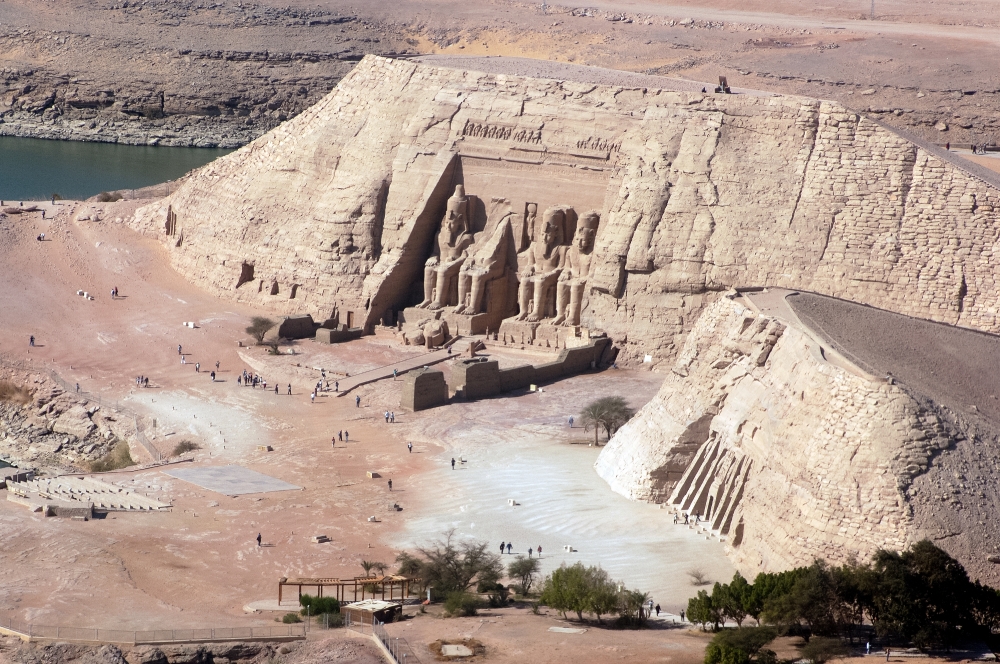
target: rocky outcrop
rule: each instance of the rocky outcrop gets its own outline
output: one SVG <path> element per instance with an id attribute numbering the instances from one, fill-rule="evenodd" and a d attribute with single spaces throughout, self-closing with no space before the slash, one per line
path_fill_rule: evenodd
<path id="1" fill-rule="evenodd" d="M 19 468 L 33 468 L 51 471 L 74 472 L 105 456 L 121 441 L 135 435 L 135 426 L 130 417 L 103 411 L 100 405 L 78 395 L 66 392 L 52 381 L 36 373 L 14 369 L 0 369 L 0 379 L 32 390 L 32 400 L 25 404 L 0 400 L 0 458 Z"/>
<path id="2" fill-rule="evenodd" d="M 995 584 L 1000 577 L 989 555 L 998 545 L 988 517 L 999 503 L 994 462 L 996 441 L 988 431 L 885 377 L 868 375 L 830 347 L 789 313 L 790 321 L 763 314 L 745 298 L 732 292 L 705 309 L 657 396 L 613 437 L 596 462 L 597 473 L 616 491 L 634 500 L 668 504 L 694 521 L 694 515 L 724 541 L 736 566 L 747 575 L 807 565 L 817 558 L 836 563 L 868 559 L 878 548 L 897 550 L 929 537 L 962 562 L 974 577 Z"/>
<path id="3" fill-rule="evenodd" d="M 658 395 L 613 437 L 596 462 L 597 473 L 616 491 L 632 499 L 668 504 L 706 521 L 706 526 L 725 539 L 736 566 L 749 575 L 810 564 L 815 557 L 837 563 L 866 559 L 879 548 L 900 549 L 927 535 L 918 525 L 908 491 L 915 478 L 927 473 L 933 459 L 965 436 L 897 386 L 830 357 L 830 352 L 802 329 L 758 313 L 732 293 L 708 307 L 699 319 Z M 978 537 L 973 530 L 957 536 Z"/>
<path id="4" fill-rule="evenodd" d="M 999 189 L 838 104 L 803 98 L 699 94 L 647 88 L 636 89 L 468 72 L 367 56 L 322 102 L 253 143 L 195 173 L 171 196 L 137 213 L 133 226 L 163 241 L 177 270 L 218 294 L 284 313 L 308 312 L 321 321 L 336 314 L 367 330 L 421 299 L 422 270 L 449 196 L 459 183 L 482 200 L 505 199 L 515 211 L 535 202 L 540 210 L 563 204 L 602 211 L 581 323 L 587 328 L 605 330 L 623 350 L 620 360 L 671 364 L 702 308 L 731 286 L 770 285 L 804 288 L 912 315 L 990 331 L 1000 330 L 994 305 L 996 282 L 991 256 L 1000 238 Z"/>

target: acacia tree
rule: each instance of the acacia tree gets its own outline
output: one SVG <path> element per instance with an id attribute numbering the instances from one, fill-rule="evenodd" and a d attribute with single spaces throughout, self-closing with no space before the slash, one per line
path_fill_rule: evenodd
<path id="1" fill-rule="evenodd" d="M 540 569 L 540 561 L 535 558 L 526 558 L 523 556 L 518 556 L 515 561 L 509 564 L 507 570 L 508 577 L 517 581 L 521 588 L 521 594 L 527 596 L 537 576 Z"/>
<path id="2" fill-rule="evenodd" d="M 425 586 L 432 587 L 441 595 L 466 591 L 475 584 L 487 586 L 496 584 L 503 575 L 504 570 L 499 556 L 487 550 L 489 543 L 476 541 L 455 542 L 454 529 L 445 533 L 444 539 L 417 549 L 418 556 L 403 553 L 396 559 L 400 566 L 400 573 L 419 576 Z"/>
<path id="3" fill-rule="evenodd" d="M 251 324 L 245 329 L 246 333 L 252 336 L 256 341 L 258 345 L 263 344 L 264 337 L 269 330 L 275 325 L 275 322 L 268 318 L 259 316 L 255 316 L 251 318 Z"/>

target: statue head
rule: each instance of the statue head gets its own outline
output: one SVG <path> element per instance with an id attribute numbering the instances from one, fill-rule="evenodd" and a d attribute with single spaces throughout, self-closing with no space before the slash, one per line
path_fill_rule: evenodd
<path id="1" fill-rule="evenodd" d="M 544 212 L 542 230 L 542 241 L 546 248 L 549 248 L 561 244 L 563 240 L 563 231 L 565 219 L 565 213 L 563 209 L 559 208 L 550 208 Z"/>
<path id="2" fill-rule="evenodd" d="M 448 199 L 444 225 L 453 238 L 460 234 L 468 230 L 467 214 L 468 202 L 463 185 L 457 185 L 454 195 Z"/>
<path id="3" fill-rule="evenodd" d="M 576 232 L 575 243 L 580 253 L 588 254 L 593 249 L 597 231 L 600 220 L 600 214 L 596 211 L 592 210 L 587 212 L 582 216 Z"/>

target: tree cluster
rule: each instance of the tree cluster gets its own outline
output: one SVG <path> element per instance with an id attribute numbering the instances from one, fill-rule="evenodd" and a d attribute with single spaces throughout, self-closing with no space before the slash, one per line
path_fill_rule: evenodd
<path id="1" fill-rule="evenodd" d="M 717 630 L 728 620 L 741 626 L 748 616 L 759 624 L 769 624 L 784 630 L 798 630 L 812 635 L 845 637 L 852 640 L 867 619 L 873 626 L 877 635 L 891 643 L 912 643 L 918 647 L 950 646 L 960 637 L 971 637 L 1000 627 L 1000 593 L 992 588 L 970 580 L 964 568 L 945 552 L 925 539 L 904 552 L 878 551 L 870 563 L 829 566 L 820 561 L 785 572 L 759 574 L 751 585 L 737 573 L 729 584 L 716 583 L 711 594 L 701 591 L 688 602 L 687 619 L 704 626 L 710 624 Z"/>
<path id="2" fill-rule="evenodd" d="M 610 396 L 601 398 L 587 405 L 581 412 L 581 419 L 586 431 L 593 426 L 595 439 L 594 444 L 598 445 L 598 435 L 601 428 L 605 429 L 607 440 L 625 423 L 634 416 L 635 411 L 629 407 L 625 399 L 619 396 Z"/>
<path id="3" fill-rule="evenodd" d="M 571 566 L 562 565 L 545 579 L 540 599 L 541 603 L 559 611 L 565 616 L 567 612 L 574 612 L 582 622 L 584 613 L 593 614 L 600 624 L 604 615 L 618 614 L 623 624 L 637 626 L 643 624 L 648 617 L 644 609 L 649 594 L 627 589 L 619 582 L 612 580 L 606 571 L 598 567 L 585 567 L 579 561 Z"/>
<path id="4" fill-rule="evenodd" d="M 418 547 L 418 556 L 404 552 L 396 556 L 400 574 L 413 577 L 419 577 L 424 587 L 431 587 L 435 593 L 443 597 L 455 592 L 466 592 L 474 585 L 488 586 L 497 584 L 504 574 L 504 569 L 499 556 L 487 550 L 488 544 L 484 542 L 470 541 L 455 542 L 454 531 L 449 531 L 444 538 L 424 547 Z"/>

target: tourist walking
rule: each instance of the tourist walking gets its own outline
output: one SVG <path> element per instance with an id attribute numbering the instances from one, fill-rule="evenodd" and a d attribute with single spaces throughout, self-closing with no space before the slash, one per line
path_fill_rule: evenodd
<path id="1" fill-rule="evenodd" d="M 216 378 L 216 373 L 215 371 L 211 371 L 210 374 L 212 382 L 215 382 Z"/>
<path id="2" fill-rule="evenodd" d="M 359 395 L 356 395 L 356 407 L 360 407 L 360 400 L 361 400 Z"/>
<path id="3" fill-rule="evenodd" d="M 661 609 L 660 605 L 656 603 L 655 608 L 656 615 L 657 617 L 660 615 Z"/>
<path id="4" fill-rule="evenodd" d="M 29 347 L 34 347 L 35 345 L 35 338 L 32 334 L 29 338 Z"/>
<path id="5" fill-rule="evenodd" d="M 315 389 L 310 395 L 311 403 L 314 403 L 316 395 Z"/>
<path id="6" fill-rule="evenodd" d="M 451 466 L 453 470 L 455 469 L 455 465 L 456 461 L 455 458 L 451 458 Z"/>
<path id="7" fill-rule="evenodd" d="M 389 411 L 385 411 L 384 416 L 385 422 L 388 423 L 389 421 Z"/>
<path id="8" fill-rule="evenodd" d="M 870 653 L 870 642 L 866 642 L 866 655 L 869 655 Z"/>
<path id="9" fill-rule="evenodd" d="M 502 541 L 500 547 L 501 555 L 503 555 L 505 548 L 505 541 Z"/>
<path id="10" fill-rule="evenodd" d="M 220 361 L 216 361 L 215 363 L 215 367 L 216 371 L 218 371 L 220 367 Z"/>
<path id="11" fill-rule="evenodd" d="M 262 538 L 261 534 L 259 532 L 256 538 L 258 548 L 259 547 L 261 546 Z"/>
<path id="12" fill-rule="evenodd" d="M 274 390 L 276 395 L 280 394 L 279 393 L 279 386 L 276 384 L 275 383 Z"/>
<path id="13" fill-rule="evenodd" d="M 182 355 L 182 346 L 179 344 L 177 347 L 177 349 L 178 355 Z"/>
<path id="14" fill-rule="evenodd" d="M 538 557 L 541 558 L 542 556 L 542 546 L 540 545 L 538 545 L 537 549 Z"/>
<path id="15" fill-rule="evenodd" d="M 412 453 L 413 446 L 411 441 L 407 443 L 408 451 L 410 453 Z"/>
<path id="16" fill-rule="evenodd" d="M 343 431 L 341 430 L 339 431 L 338 432 L 338 438 L 342 443 L 343 439 Z"/>
<path id="17" fill-rule="evenodd" d="M 508 542 L 507 545 L 507 551 L 508 555 L 510 555 L 512 550 L 512 544 Z"/>
<path id="18" fill-rule="evenodd" d="M 395 423 L 395 415 L 393 410 L 391 413 L 390 411 L 390 423 Z"/>
<path id="19" fill-rule="evenodd" d="M 349 431 L 345 430 L 344 433 L 344 440 L 345 442 L 349 442 Z"/>
<path id="20" fill-rule="evenodd" d="M 200 362 L 196 362 L 195 366 L 196 370 L 196 372 L 200 372 Z"/>
<path id="21" fill-rule="evenodd" d="M 531 558 L 533 553 L 533 549 L 529 547 L 528 551 L 529 557 L 530 558 Z"/>
<path id="22" fill-rule="evenodd" d="M 568 424 L 570 428 L 573 428 L 574 424 L 574 417 L 572 416 L 571 415 L 568 419 Z"/>
<path id="23" fill-rule="evenodd" d="M 388 481 L 388 488 L 391 493 L 392 490 L 392 481 L 390 478 Z"/>
<path id="24" fill-rule="evenodd" d="M 336 436 L 333 436 L 331 440 L 331 447 L 335 447 L 336 440 L 337 440 Z"/>
<path id="25" fill-rule="evenodd" d="M 397 379 L 398 373 L 397 369 L 394 368 L 393 371 L 393 375 L 394 381 Z"/>
<path id="26" fill-rule="evenodd" d="M 287 387 L 287 395 L 292 395 L 292 388 L 290 384 L 288 384 Z"/>
<path id="27" fill-rule="evenodd" d="M 75 385 L 75 390 L 78 394 L 80 391 L 80 386 L 78 382 Z"/>
<path id="28" fill-rule="evenodd" d="M 336 392 L 339 392 L 339 381 L 335 381 L 335 386 L 334 388 Z"/>

